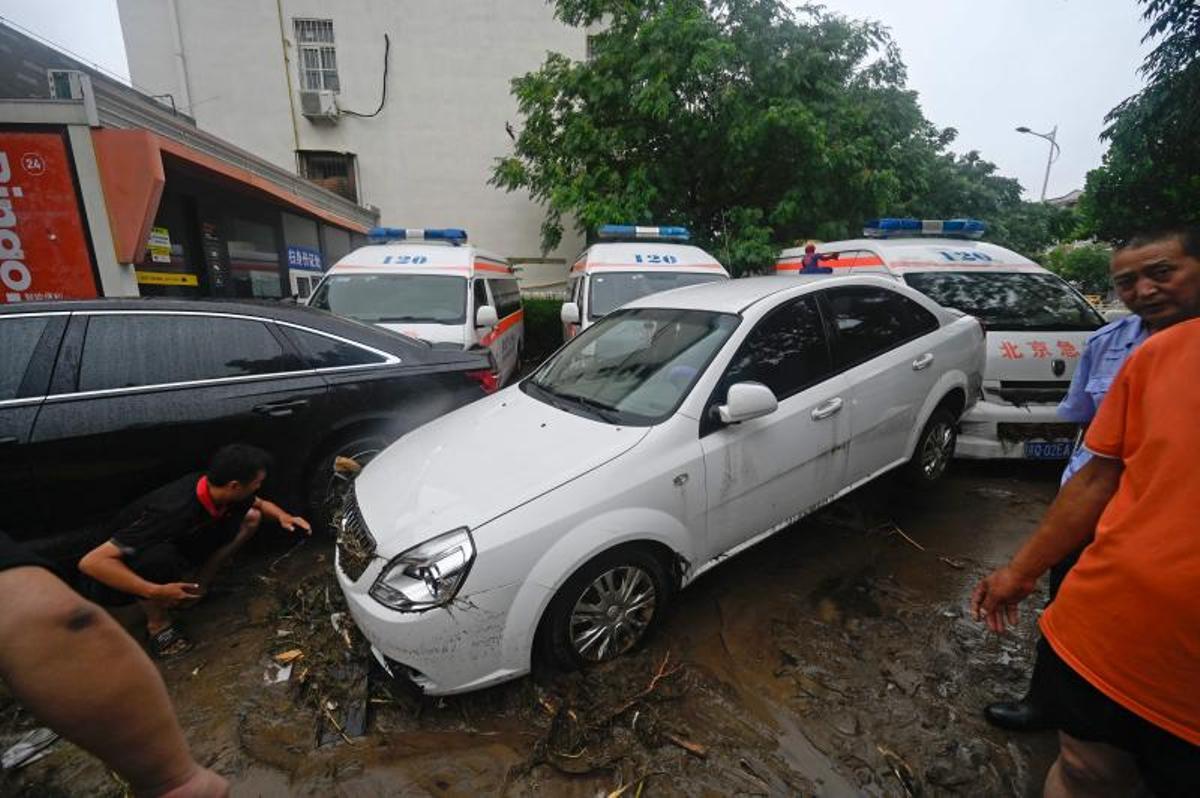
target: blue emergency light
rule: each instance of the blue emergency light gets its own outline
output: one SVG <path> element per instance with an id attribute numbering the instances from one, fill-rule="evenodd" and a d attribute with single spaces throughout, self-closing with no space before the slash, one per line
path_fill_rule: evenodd
<path id="1" fill-rule="evenodd" d="M 623 239 L 685 241 L 690 240 L 690 233 L 687 228 L 680 226 L 644 226 L 607 224 L 600 227 L 597 232 L 598 238 L 604 240 Z"/>
<path id="2" fill-rule="evenodd" d="M 468 238 L 466 230 L 456 228 L 445 228 L 435 229 L 376 227 L 368 231 L 368 240 L 375 245 L 397 241 L 444 241 L 456 246 L 466 242 Z"/>
<path id="3" fill-rule="evenodd" d="M 924 220 L 908 218 L 881 218 L 867 221 L 863 230 L 864 236 L 874 238 L 882 238 L 904 236 L 936 236 L 977 239 L 983 236 L 986 231 L 986 225 L 983 221 L 972 219 L 932 220 Z"/>

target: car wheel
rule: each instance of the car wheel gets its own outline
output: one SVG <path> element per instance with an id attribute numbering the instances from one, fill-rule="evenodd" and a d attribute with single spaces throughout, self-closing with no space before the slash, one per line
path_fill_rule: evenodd
<path id="1" fill-rule="evenodd" d="M 955 416 L 944 407 L 939 407 L 933 413 L 923 429 L 917 441 L 913 456 L 905 468 L 905 477 L 909 483 L 919 486 L 930 486 L 939 481 L 946 472 L 954 453 L 957 437 L 957 422 Z"/>
<path id="2" fill-rule="evenodd" d="M 644 641 L 659 623 L 672 591 L 672 584 L 661 561 L 645 548 L 637 546 L 619 547 L 600 555 L 583 566 L 562 586 L 548 608 L 541 638 L 543 653 L 551 663 L 565 669 L 606 661 L 631 651 Z"/>
<path id="3" fill-rule="evenodd" d="M 331 523 L 349 486 L 353 482 L 354 475 L 335 472 L 334 465 L 337 457 L 347 457 L 364 466 L 385 448 L 389 442 L 385 437 L 375 434 L 361 434 L 350 438 L 331 448 L 317 460 L 310 475 L 308 487 L 308 504 L 314 531 L 328 531 L 332 537 Z"/>

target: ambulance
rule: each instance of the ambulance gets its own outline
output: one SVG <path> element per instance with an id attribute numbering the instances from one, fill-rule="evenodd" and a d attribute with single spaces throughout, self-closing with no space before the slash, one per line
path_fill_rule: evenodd
<path id="1" fill-rule="evenodd" d="M 429 229 L 373 228 L 368 234 L 370 243 L 351 252 L 334 264 L 314 289 L 308 305 L 388 329 L 441 346 L 487 351 L 492 364 L 492 376 L 484 385 L 491 392 L 512 380 L 518 372 L 524 337 L 523 307 L 518 283 L 511 265 L 504 259 L 469 244 L 466 231 L 457 228 Z"/>
<path id="2" fill-rule="evenodd" d="M 596 234 L 600 241 L 586 249 L 574 262 L 568 277 L 568 297 L 561 310 L 565 339 L 569 339 L 619 307 L 637 298 L 676 288 L 729 279 L 729 274 L 716 258 L 700 248 L 689 244 L 690 234 L 686 228 L 675 226 L 603 225 Z"/>
<path id="3" fill-rule="evenodd" d="M 982 221 L 969 219 L 933 220 L 887 218 L 868 221 L 861 239 L 827 242 L 816 246 L 820 267 L 830 267 L 833 274 L 879 274 L 895 279 L 929 296 L 943 306 L 976 317 L 986 330 L 987 357 L 980 401 L 962 417 L 956 451 L 957 457 L 1057 460 L 1069 458 L 1075 444 L 1078 426 L 1058 421 L 1056 407 L 1065 396 L 1089 335 L 1106 321 L 1081 294 L 1057 276 L 1016 252 L 979 240 L 987 229 Z M 801 274 L 803 247 L 783 250 L 776 263 L 777 274 Z"/>

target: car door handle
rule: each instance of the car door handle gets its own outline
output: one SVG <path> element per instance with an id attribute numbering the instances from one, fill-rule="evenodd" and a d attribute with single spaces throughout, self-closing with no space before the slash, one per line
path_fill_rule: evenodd
<path id="1" fill-rule="evenodd" d="M 917 371 L 925 369 L 933 363 L 934 359 L 934 355 L 931 353 L 925 353 L 912 362 L 912 369 Z"/>
<path id="2" fill-rule="evenodd" d="M 297 400 L 290 400 L 263 404 L 255 406 L 252 409 L 255 413 L 275 418 L 293 415 L 296 411 L 304 408 L 309 404 L 308 400 L 301 399 Z"/>
<path id="3" fill-rule="evenodd" d="M 841 410 L 843 405 L 843 400 L 839 397 L 834 397 L 819 405 L 811 411 L 811 417 L 815 420 L 821 420 L 833 416 Z"/>

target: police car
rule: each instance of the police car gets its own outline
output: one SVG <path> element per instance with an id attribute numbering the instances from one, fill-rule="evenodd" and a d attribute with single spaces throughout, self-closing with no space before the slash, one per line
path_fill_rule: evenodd
<path id="1" fill-rule="evenodd" d="M 492 375 L 484 387 L 493 392 L 517 374 L 524 335 L 523 310 L 518 282 L 508 261 L 469 244 L 466 231 L 457 228 L 437 229 L 374 228 L 369 234 L 370 245 L 354 250 L 332 266 L 308 300 L 309 305 L 440 345 L 448 345 L 467 350 L 486 350 L 493 364 Z"/>
<path id="2" fill-rule="evenodd" d="M 831 267 L 833 274 L 880 274 L 899 280 L 941 304 L 978 318 L 987 330 L 987 356 L 982 399 L 962 417 L 956 455 L 968 458 L 1066 459 L 1072 451 L 1076 426 L 1059 422 L 1055 407 L 1065 396 L 1088 336 L 1106 322 L 1082 295 L 1057 276 L 1016 252 L 978 240 L 987 229 L 983 222 L 971 219 L 929 220 L 886 218 L 867 222 L 862 239 L 827 242 L 817 246 L 821 267 Z M 775 266 L 778 274 L 802 273 L 803 249 L 784 249 Z"/>
<path id="3" fill-rule="evenodd" d="M 561 317 L 564 327 L 564 338 L 569 339 L 616 309 L 633 300 L 662 291 L 726 279 L 730 275 L 714 257 L 699 247 L 687 244 L 691 234 L 686 228 L 677 226 L 604 225 L 597 231 L 600 242 L 586 249 L 573 263 L 568 280 L 568 301 L 562 306 Z"/>

